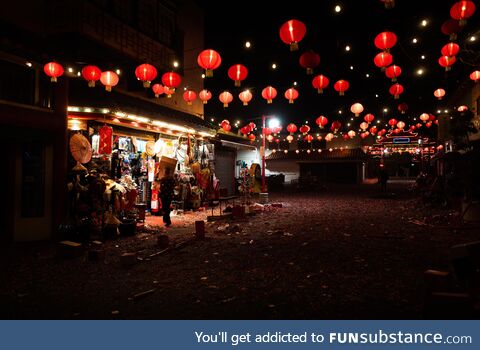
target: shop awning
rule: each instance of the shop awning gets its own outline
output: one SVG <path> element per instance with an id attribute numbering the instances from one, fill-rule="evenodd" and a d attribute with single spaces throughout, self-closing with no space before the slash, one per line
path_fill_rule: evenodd
<path id="1" fill-rule="evenodd" d="M 221 140 L 222 147 L 223 146 L 239 149 L 243 149 L 256 150 L 256 148 L 255 146 L 241 143 L 223 140 Z"/>

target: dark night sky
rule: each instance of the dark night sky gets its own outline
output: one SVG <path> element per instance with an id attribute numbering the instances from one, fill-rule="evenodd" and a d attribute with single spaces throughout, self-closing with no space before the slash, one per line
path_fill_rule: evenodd
<path id="1" fill-rule="evenodd" d="M 262 10 L 255 6 L 258 2 L 248 0 L 239 2 L 225 1 L 221 3 L 209 1 L 203 3 L 206 13 L 205 47 L 217 50 L 222 55 L 222 64 L 214 73 L 213 78 L 207 78 L 204 86 L 213 92 L 212 100 L 206 105 L 205 114 L 208 118 L 214 116 L 217 121 L 224 119 L 246 121 L 264 114 L 278 116 L 284 124 L 291 122 L 301 123 L 308 119 L 311 124 L 320 115 L 326 115 L 330 121 L 337 119 L 344 121 L 354 116 L 349 110 L 352 103 L 359 102 L 365 106 L 365 113 L 372 113 L 384 121 L 391 117 L 407 121 L 423 112 L 436 113 L 438 108 L 448 108 L 447 99 L 475 67 L 457 61 L 450 72 L 446 72 L 438 63 L 441 47 L 450 40 L 440 29 L 443 22 L 450 18 L 449 11 L 454 1 L 410 0 L 397 0 L 395 8 L 387 10 L 379 0 L 360 1 L 307 1 L 299 0 L 286 3 L 277 1 L 262 1 Z M 391 51 L 395 64 L 400 65 L 403 71 L 398 80 L 406 90 L 399 100 L 394 100 L 387 90 L 393 83 L 373 63 L 374 56 L 379 52 L 373 42 L 376 35 L 385 30 L 397 33 L 398 41 Z M 290 52 L 289 47 L 279 38 L 279 27 L 289 19 L 298 19 L 306 24 L 307 34 L 301 42 L 299 51 Z M 460 58 L 471 61 L 466 49 L 480 50 L 480 37 L 474 43 L 466 40 L 480 29 L 477 1 L 477 11 L 460 34 L 457 42 L 461 48 Z M 321 55 L 321 62 L 312 75 L 308 75 L 298 62 L 300 56 L 306 49 L 312 49 Z M 227 75 L 228 68 L 234 63 L 243 63 L 249 70 L 249 75 L 240 88 L 236 87 Z M 311 85 L 312 77 L 316 74 L 325 74 L 331 81 L 323 95 L 318 95 Z M 261 90 L 268 85 L 274 86 L 278 92 L 277 98 L 269 106 L 261 96 Z M 292 85 L 296 81 L 300 96 L 292 105 L 284 98 L 284 91 Z M 347 79 L 350 83 L 350 89 L 342 98 L 332 87 L 337 79 Z M 229 107 L 224 109 L 217 96 L 224 90 L 230 91 L 235 98 Z M 249 88 L 254 96 L 249 106 L 243 106 L 237 95 L 245 88 Z M 433 91 L 441 87 L 447 91 L 446 101 L 438 101 L 433 95 Z M 409 104 L 409 111 L 402 117 L 396 107 L 402 102 Z M 415 73 L 418 68 L 424 68 L 425 74 L 419 78 Z M 249 50 L 244 47 L 245 40 L 250 40 L 253 45 Z M 337 4 L 342 6 L 342 11 L 337 14 L 333 10 Z M 423 19 L 429 20 L 426 28 L 419 25 Z M 279 66 L 275 71 L 270 68 L 273 62 Z M 351 52 L 344 51 L 346 44 L 351 46 Z M 414 37 L 418 38 L 418 44 L 411 43 Z M 356 124 L 360 123 L 364 118 L 356 118 Z M 389 109 L 388 113 L 382 113 L 385 107 Z M 338 114 L 339 109 L 343 109 L 343 115 Z"/>

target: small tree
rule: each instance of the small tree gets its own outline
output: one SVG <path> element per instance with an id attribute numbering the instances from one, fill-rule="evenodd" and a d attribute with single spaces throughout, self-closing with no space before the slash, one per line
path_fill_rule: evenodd
<path id="1" fill-rule="evenodd" d="M 451 116 L 450 125 L 450 132 L 454 145 L 455 150 L 462 152 L 463 151 L 465 152 L 471 150 L 473 146 L 472 146 L 470 141 L 469 134 L 473 134 L 478 132 L 473 123 L 474 114 L 469 110 L 461 112 L 456 112 Z"/>

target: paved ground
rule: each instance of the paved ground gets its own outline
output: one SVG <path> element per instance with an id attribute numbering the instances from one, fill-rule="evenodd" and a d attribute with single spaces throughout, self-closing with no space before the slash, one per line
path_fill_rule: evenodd
<path id="1" fill-rule="evenodd" d="M 18 246 L 3 250 L 1 255 L 0 318 L 13 319 L 257 319 L 417 319 L 423 317 L 424 286 L 423 273 L 428 268 L 449 269 L 449 246 L 475 240 L 474 230 L 456 230 L 417 224 L 436 212 L 424 208 L 407 189 L 408 184 L 399 182 L 390 186 L 388 195 L 380 195 L 378 185 L 332 187 L 315 192 L 296 193 L 289 191 L 270 195 L 271 201 L 283 203 L 283 208 L 269 208 L 264 212 L 236 222 L 207 224 L 207 239 L 189 244 L 161 255 L 149 258 L 151 254 L 160 251 L 155 241 L 159 230 L 106 242 L 107 256 L 105 262 L 90 262 L 83 258 L 67 260 L 55 258 L 55 245 Z M 194 220 L 205 217 L 206 212 L 200 212 L 173 219 L 174 227 L 167 231 L 173 245 L 191 238 Z M 141 259 L 131 268 L 122 267 L 119 260 L 120 253 L 135 251 Z M 154 290 L 142 298 L 134 298 L 135 293 Z M 442 212 L 439 222 L 446 218 L 449 212 Z"/>

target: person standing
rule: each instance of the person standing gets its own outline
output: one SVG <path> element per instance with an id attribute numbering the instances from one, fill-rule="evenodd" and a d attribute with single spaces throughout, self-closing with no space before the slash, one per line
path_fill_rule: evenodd
<path id="1" fill-rule="evenodd" d="M 389 177 L 389 175 L 387 171 L 382 167 L 381 171 L 380 169 L 380 174 L 379 178 L 381 186 L 381 192 L 383 193 L 387 191 L 387 184 Z"/>
<path id="2" fill-rule="evenodd" d="M 170 208 L 171 204 L 174 194 L 175 181 L 172 175 L 172 172 L 170 168 L 166 167 L 164 171 L 164 176 L 160 180 L 160 196 L 162 205 L 163 217 L 163 221 L 167 227 L 171 226 L 170 212 Z"/>

